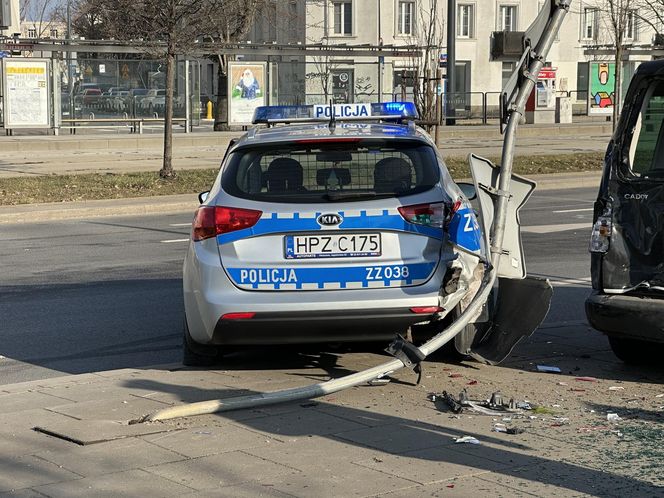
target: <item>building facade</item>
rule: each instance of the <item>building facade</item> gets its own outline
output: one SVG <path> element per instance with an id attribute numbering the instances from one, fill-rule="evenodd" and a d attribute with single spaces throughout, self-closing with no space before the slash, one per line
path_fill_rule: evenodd
<path id="1" fill-rule="evenodd" d="M 288 4 L 292 16 L 278 15 L 268 29 L 263 25 L 259 38 L 255 29 L 251 37 L 257 41 L 296 41 L 308 44 L 403 47 L 429 44 L 437 47 L 426 52 L 432 77 L 447 52 L 447 0 L 292 0 L 276 4 Z M 492 33 L 498 31 L 524 31 L 536 17 L 544 2 L 540 0 L 456 0 L 456 88 L 449 90 L 463 95 L 462 105 L 475 106 L 483 99 L 496 103 L 501 87 L 514 70 L 515 62 L 495 60 L 491 57 Z M 413 88 L 406 88 L 404 82 L 416 67 L 423 64 L 422 58 L 403 59 L 362 57 L 354 58 L 315 56 L 306 58 L 304 97 L 306 103 L 389 100 L 411 95 Z M 588 96 L 590 62 L 599 58 L 591 53 L 593 47 L 613 43 L 605 0 L 574 0 L 548 57 L 547 88 L 554 94 L 568 93 L 579 108 L 585 103 Z M 647 23 L 639 21 L 639 13 L 635 10 L 627 15 L 624 38 L 626 44 L 652 43 L 654 31 Z M 293 94 L 302 95 L 298 80 L 302 72 L 294 72 L 289 82 L 280 80 L 281 95 L 289 93 L 283 84 L 292 85 Z M 638 62 L 650 58 L 643 55 L 626 61 L 624 74 L 627 82 Z M 299 33 L 293 40 L 281 32 L 287 18 L 289 33 Z M 285 98 L 282 103 L 299 103 Z M 444 88 L 444 79 L 436 89 Z"/>

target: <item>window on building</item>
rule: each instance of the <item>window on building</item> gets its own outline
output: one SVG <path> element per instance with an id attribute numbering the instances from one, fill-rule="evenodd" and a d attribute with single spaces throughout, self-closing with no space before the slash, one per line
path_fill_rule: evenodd
<path id="1" fill-rule="evenodd" d="M 50 31 L 50 37 L 53 38 L 58 38 L 58 33 L 57 29 L 53 28 L 51 28 Z"/>
<path id="2" fill-rule="evenodd" d="M 333 14 L 334 34 L 339 35 L 352 35 L 352 1 L 335 1 L 333 4 Z"/>
<path id="3" fill-rule="evenodd" d="M 412 1 L 398 1 L 398 34 L 403 35 L 414 35 L 414 11 L 415 3 Z"/>
<path id="4" fill-rule="evenodd" d="M 505 88 L 505 86 L 516 69 L 517 63 L 514 61 L 503 61 L 502 64 L 502 87 L 500 88 Z"/>
<path id="5" fill-rule="evenodd" d="M 516 31 L 517 27 L 517 7 L 513 5 L 501 5 L 499 9 L 499 16 L 498 31 Z"/>
<path id="6" fill-rule="evenodd" d="M 598 10 L 594 8 L 584 8 L 582 18 L 582 38 L 589 40 L 595 40 L 597 35 Z"/>
<path id="7" fill-rule="evenodd" d="M 632 41 L 637 39 L 637 32 L 638 24 L 637 22 L 638 18 L 636 10 L 631 10 L 627 12 L 625 26 L 625 31 L 624 36 L 625 40 L 630 40 Z"/>
<path id="8" fill-rule="evenodd" d="M 462 38 L 474 38 L 474 5 L 470 4 L 458 4 L 457 21 L 457 37 Z"/>
<path id="9" fill-rule="evenodd" d="M 29 28 L 28 31 L 28 38 L 37 38 L 37 32 L 36 28 Z"/>

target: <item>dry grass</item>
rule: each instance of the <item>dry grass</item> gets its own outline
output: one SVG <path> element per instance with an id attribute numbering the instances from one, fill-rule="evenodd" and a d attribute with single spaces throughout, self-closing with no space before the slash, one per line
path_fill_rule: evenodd
<path id="1" fill-rule="evenodd" d="M 218 171 L 217 169 L 179 170 L 175 179 L 168 180 L 160 179 L 156 172 L 108 174 L 55 175 L 32 177 L 17 177 L 0 179 L 0 205 L 9 205 L 50 202 L 62 202 L 103 199 L 112 199 L 179 194 L 193 194 L 209 189 Z M 603 156 L 601 153 L 516 157 L 514 164 L 514 172 L 523 175 L 549 173 L 591 171 L 601 169 Z M 446 161 L 453 178 L 468 178 L 470 175 L 465 158 L 451 158 Z M 496 162 L 497 158 L 489 158 Z"/>

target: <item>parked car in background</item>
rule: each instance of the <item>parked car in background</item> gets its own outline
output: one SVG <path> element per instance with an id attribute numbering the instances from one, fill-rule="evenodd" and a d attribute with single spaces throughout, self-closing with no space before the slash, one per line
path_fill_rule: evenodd
<path id="1" fill-rule="evenodd" d="M 109 110 L 117 112 L 123 112 L 129 109 L 129 105 L 130 93 L 128 90 L 117 90 L 108 93 L 110 94 L 104 97 L 104 101 L 105 107 Z"/>
<path id="2" fill-rule="evenodd" d="M 149 89 L 144 97 L 141 99 L 139 107 L 140 109 L 152 112 L 153 109 L 163 108 L 165 104 L 165 100 L 166 90 L 162 89 Z"/>
<path id="3" fill-rule="evenodd" d="M 661 76 L 664 72 L 664 59 L 641 64 L 633 77 L 626 96 L 618 125 L 607 149 L 602 180 L 594 209 L 593 225 L 590 243 L 591 260 L 592 292 L 586 301 L 586 314 L 591 325 L 608 336 L 611 347 L 617 356 L 626 362 L 638 363 L 650 360 L 660 361 L 664 350 L 664 81 Z"/>
<path id="4" fill-rule="evenodd" d="M 102 93 L 101 89 L 97 88 L 86 88 L 80 95 L 83 106 L 90 107 L 96 107 L 101 103 L 102 99 Z"/>

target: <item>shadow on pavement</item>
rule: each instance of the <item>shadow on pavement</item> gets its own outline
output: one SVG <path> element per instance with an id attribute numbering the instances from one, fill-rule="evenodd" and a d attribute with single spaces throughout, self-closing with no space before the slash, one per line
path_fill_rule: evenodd
<path id="1" fill-rule="evenodd" d="M 316 435 L 357 449 L 357 455 L 354 449 L 347 450 L 351 462 L 361 458 L 360 449 L 376 450 L 396 457 L 387 463 L 391 470 L 382 469 L 380 464 L 387 461 L 388 456 L 374 457 L 370 466 L 387 473 L 401 473 L 400 477 L 421 480 L 410 475 L 411 469 L 416 469 L 419 461 L 441 463 L 440 474 L 436 480 L 451 479 L 446 473 L 447 465 L 473 467 L 468 476 L 489 472 L 496 475 L 525 480 L 566 489 L 570 492 L 608 496 L 617 489 L 656 489 L 649 484 L 631 477 L 612 473 L 610 469 L 598 470 L 565 461 L 528 442 L 520 443 L 466 429 L 445 427 L 446 420 L 441 417 L 440 424 L 406 418 L 320 401 L 304 401 L 248 410 L 223 413 L 207 416 L 225 420 L 281 439 L 285 447 L 298 439 Z M 251 390 L 202 389 L 196 386 L 170 385 L 159 381 L 144 379 L 134 379 L 123 382 L 126 388 L 173 394 L 184 402 L 190 402 L 258 393 Z M 470 435 L 481 440 L 481 446 L 454 444 L 454 438 Z M 179 427 L 196 427 L 196 417 L 183 422 L 170 421 Z M 289 465 L 289 451 L 285 450 L 281 455 L 280 464 Z M 210 418 L 199 421 L 199 427 L 210 423 Z"/>

